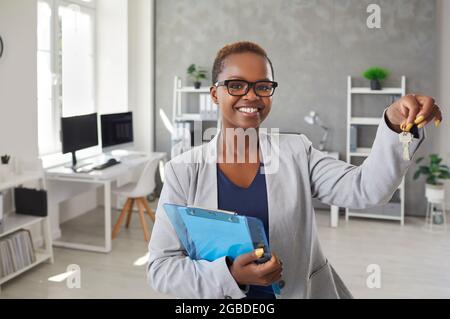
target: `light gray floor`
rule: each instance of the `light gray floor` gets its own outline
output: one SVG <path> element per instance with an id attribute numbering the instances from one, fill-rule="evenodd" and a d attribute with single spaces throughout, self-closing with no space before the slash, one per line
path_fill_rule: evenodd
<path id="1" fill-rule="evenodd" d="M 335 229 L 329 227 L 329 211 L 317 211 L 317 222 L 322 246 L 329 260 L 334 266 L 356 298 L 450 298 L 450 231 L 430 231 L 423 228 L 423 219 L 407 218 L 406 224 L 402 229 L 397 222 L 387 222 L 362 219 L 351 219 L 347 224 L 341 216 L 339 228 Z M 134 214 L 129 231 L 123 228 L 117 239 L 113 240 L 113 251 L 109 254 L 102 254 L 66 249 L 55 248 L 55 261 L 54 265 L 44 264 L 33 269 L 2 286 L 1 298 L 165 298 L 170 297 L 155 292 L 147 286 L 145 276 L 145 266 L 133 266 L 134 261 L 146 254 L 147 249 L 139 223 L 138 215 Z M 88 213 L 77 219 L 64 224 L 62 228 L 66 239 L 75 238 L 86 243 L 97 243 L 102 237 L 102 210 L 98 209 Z M 81 289 L 68 289 L 65 282 L 56 283 L 47 281 L 49 277 L 65 272 L 69 264 L 78 264 L 81 268 Z M 381 288 L 369 289 L 366 285 L 367 274 L 366 269 L 369 264 L 378 264 L 381 270 Z M 113 212 L 114 223 L 119 212 Z M 151 219 L 147 218 L 148 224 L 152 226 Z M 89 236 L 96 232 L 96 237 Z M 156 203 L 150 203 L 153 208 Z"/>

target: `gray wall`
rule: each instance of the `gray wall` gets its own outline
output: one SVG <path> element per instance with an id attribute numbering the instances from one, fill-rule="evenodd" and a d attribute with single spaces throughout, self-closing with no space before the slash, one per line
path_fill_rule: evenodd
<path id="1" fill-rule="evenodd" d="M 360 78 L 361 72 L 368 67 L 377 65 L 390 69 L 392 74 L 386 85 L 399 85 L 400 75 L 406 75 L 408 91 L 435 94 L 436 49 L 435 30 L 436 2 L 429 0 L 285 0 L 281 1 L 265 0 L 156 0 L 156 124 L 155 128 L 156 150 L 169 152 L 170 148 L 170 138 L 159 119 L 158 110 L 162 108 L 171 116 L 173 81 L 175 74 L 184 77 L 186 69 L 192 62 L 210 69 L 216 53 L 224 44 L 240 40 L 255 41 L 266 49 L 274 64 L 276 80 L 281 84 L 274 97 L 272 112 L 264 126 L 277 127 L 282 131 L 304 132 L 317 146 L 321 134 L 319 130 L 305 124 L 302 118 L 313 108 L 331 128 L 329 146 L 331 150 L 340 152 L 341 158 L 345 158 L 346 132 L 346 76 L 351 75 Z M 408 176 L 407 214 L 422 214 L 425 208 L 422 186 L 410 181 L 411 171 Z M 389 100 L 383 97 L 366 97 L 353 100 L 363 111 L 362 115 L 381 115 Z M 382 29 L 368 29 L 366 25 L 367 14 L 366 9 L 369 3 L 380 4 L 382 12 Z M 367 85 L 361 79 L 360 85 Z"/>

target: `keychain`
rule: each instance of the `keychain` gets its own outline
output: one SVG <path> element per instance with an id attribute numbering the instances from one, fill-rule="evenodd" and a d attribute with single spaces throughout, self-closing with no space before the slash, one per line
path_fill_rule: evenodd
<path id="1" fill-rule="evenodd" d="M 413 139 L 413 135 L 410 132 L 404 131 L 399 134 L 399 140 L 401 144 L 402 142 L 403 152 L 403 159 L 406 161 L 410 161 L 409 146 Z"/>

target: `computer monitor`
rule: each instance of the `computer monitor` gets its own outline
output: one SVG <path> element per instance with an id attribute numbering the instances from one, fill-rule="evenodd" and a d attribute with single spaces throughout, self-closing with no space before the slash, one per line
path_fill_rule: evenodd
<path id="1" fill-rule="evenodd" d="M 102 148 L 106 148 L 118 145 L 125 144 L 133 142 L 133 129 L 132 112 L 125 112 L 127 113 L 106 114 L 101 116 L 102 147 Z"/>
<path id="2" fill-rule="evenodd" d="M 68 153 L 72 153 L 72 167 L 75 168 L 77 163 L 75 152 L 79 150 L 91 147 L 98 145 L 98 136 L 97 113 L 72 117 L 61 118 L 61 130 L 62 134 L 61 138 L 62 142 L 62 151 L 64 154 Z"/>

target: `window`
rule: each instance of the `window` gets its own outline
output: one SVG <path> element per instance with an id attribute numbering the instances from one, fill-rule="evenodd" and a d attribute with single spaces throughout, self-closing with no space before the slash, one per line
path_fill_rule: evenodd
<path id="1" fill-rule="evenodd" d="M 95 1 L 81 1 L 38 0 L 38 50 L 37 54 L 38 64 L 38 131 L 39 151 L 41 156 L 61 152 L 61 145 L 59 137 L 61 116 L 66 117 L 91 113 L 96 111 L 95 100 Z"/>

